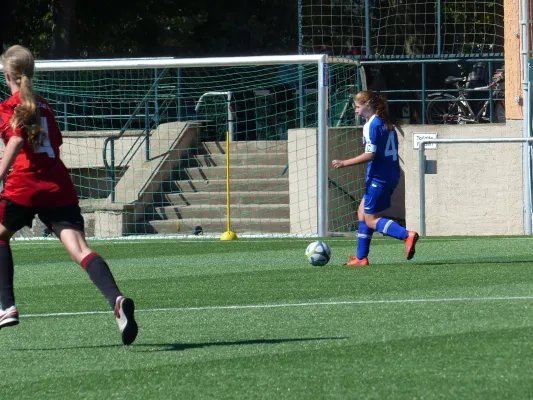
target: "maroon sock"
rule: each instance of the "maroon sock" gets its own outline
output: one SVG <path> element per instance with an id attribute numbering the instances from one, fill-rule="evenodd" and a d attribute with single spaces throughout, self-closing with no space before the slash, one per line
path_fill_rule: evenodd
<path id="1" fill-rule="evenodd" d="M 99 254 L 95 252 L 92 252 L 83 259 L 81 263 L 82 268 L 86 270 L 90 278 L 103 295 L 106 297 L 112 309 L 114 310 L 116 298 L 122 295 L 107 264 Z"/>

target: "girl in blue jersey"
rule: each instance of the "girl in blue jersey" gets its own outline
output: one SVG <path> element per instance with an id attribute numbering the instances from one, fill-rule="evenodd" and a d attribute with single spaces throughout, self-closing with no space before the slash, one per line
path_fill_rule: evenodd
<path id="1" fill-rule="evenodd" d="M 398 153 L 398 137 L 392 122 L 388 114 L 386 100 L 378 94 L 370 91 L 363 91 L 356 94 L 354 105 L 356 113 L 368 120 L 363 128 L 363 135 L 364 153 L 352 158 L 344 160 L 332 160 L 333 168 L 340 168 L 367 163 L 366 186 L 365 193 L 358 210 L 359 227 L 358 234 L 357 253 L 356 257 L 350 256 L 346 266 L 365 266 L 369 264 L 368 257 L 372 235 L 375 230 L 381 233 L 404 241 L 406 246 L 406 260 L 412 259 L 415 253 L 415 246 L 419 236 L 416 232 L 407 230 L 392 220 L 380 217 L 378 214 L 391 206 L 391 196 L 400 179 L 400 169 Z"/>

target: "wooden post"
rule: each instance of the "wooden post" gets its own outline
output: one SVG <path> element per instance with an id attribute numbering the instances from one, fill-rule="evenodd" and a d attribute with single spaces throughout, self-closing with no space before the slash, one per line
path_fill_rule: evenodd
<path id="1" fill-rule="evenodd" d="M 505 100 L 506 119 L 511 120 L 523 120 L 523 107 L 521 74 L 520 33 L 520 1 L 512 0 L 505 0 L 504 7 L 504 43 L 505 53 L 504 57 L 505 63 Z"/>

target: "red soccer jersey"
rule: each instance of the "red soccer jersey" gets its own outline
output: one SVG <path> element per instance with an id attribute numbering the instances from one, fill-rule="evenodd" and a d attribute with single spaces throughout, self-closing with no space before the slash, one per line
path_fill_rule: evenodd
<path id="1" fill-rule="evenodd" d="M 37 208 L 49 208 L 78 204 L 78 197 L 68 171 L 60 158 L 60 147 L 62 143 L 62 137 L 52 110 L 48 103 L 40 97 L 36 99 L 40 114 L 41 126 L 46 134 L 45 138 L 39 146 L 32 148 L 27 142 L 27 135 L 18 127 L 14 132 L 10 123 L 15 107 L 21 103 L 19 91 L 5 101 L 0 103 L 0 134 L 5 145 L 12 136 L 18 136 L 24 138 L 25 142 L 13 164 L 13 170 L 7 177 L 4 189 L 3 196 L 12 201 L 21 205 Z"/>

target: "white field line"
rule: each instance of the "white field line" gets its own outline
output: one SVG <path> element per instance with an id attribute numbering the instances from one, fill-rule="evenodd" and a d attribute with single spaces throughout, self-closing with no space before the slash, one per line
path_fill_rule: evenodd
<path id="1" fill-rule="evenodd" d="M 500 301 L 529 300 L 533 300 L 533 296 L 512 296 L 508 297 L 471 297 L 449 298 L 423 299 L 403 299 L 381 300 L 363 300 L 343 301 L 321 302 L 289 303 L 274 304 L 242 305 L 216 306 L 190 307 L 163 308 L 141 309 L 134 310 L 136 313 L 153 312 L 170 312 L 193 311 L 224 310 L 266 309 L 278 308 L 299 307 L 335 306 L 348 305 L 397 304 L 422 303 L 464 302 L 477 301 L 485 302 Z M 67 312 L 55 313 L 31 314 L 21 315 L 25 318 L 36 318 L 89 315 L 106 314 L 112 313 L 112 311 L 87 311 L 85 312 Z"/>

